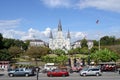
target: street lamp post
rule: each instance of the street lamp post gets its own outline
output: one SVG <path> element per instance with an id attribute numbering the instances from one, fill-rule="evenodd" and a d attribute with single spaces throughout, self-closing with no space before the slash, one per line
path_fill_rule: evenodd
<path id="1" fill-rule="evenodd" d="M 37 79 L 38 80 L 38 79 L 39 75 L 38 77 L 39 69 L 40 68 L 36 67 L 37 77 L 36 75 Z"/>

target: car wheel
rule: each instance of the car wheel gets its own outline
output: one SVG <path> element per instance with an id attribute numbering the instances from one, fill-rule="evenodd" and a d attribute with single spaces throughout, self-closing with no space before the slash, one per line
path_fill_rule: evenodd
<path id="1" fill-rule="evenodd" d="M 99 73 L 96 73 L 96 76 L 99 76 Z"/>
<path id="2" fill-rule="evenodd" d="M 65 77 L 64 73 L 62 76 L 63 77 Z"/>
<path id="3" fill-rule="evenodd" d="M 11 77 L 15 76 L 13 74 L 9 74 L 10 78 Z"/>
<path id="4" fill-rule="evenodd" d="M 86 76 L 86 73 L 84 73 L 83 76 Z"/>
<path id="5" fill-rule="evenodd" d="M 73 71 L 71 70 L 68 72 L 73 73 Z"/>
<path id="6" fill-rule="evenodd" d="M 26 73 L 25 76 L 28 77 L 29 75 L 30 74 Z"/>
<path id="7" fill-rule="evenodd" d="M 51 77 L 53 77 L 51 73 L 50 76 Z"/>

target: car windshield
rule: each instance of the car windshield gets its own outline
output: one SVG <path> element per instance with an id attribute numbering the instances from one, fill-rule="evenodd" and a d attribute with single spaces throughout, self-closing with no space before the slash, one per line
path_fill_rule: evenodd
<path id="1" fill-rule="evenodd" d="M 81 70 L 86 71 L 89 69 L 86 67 L 85 67 Z"/>

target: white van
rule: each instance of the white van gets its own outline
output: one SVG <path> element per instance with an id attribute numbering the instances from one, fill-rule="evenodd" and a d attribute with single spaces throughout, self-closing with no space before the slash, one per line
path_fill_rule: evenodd
<path id="1" fill-rule="evenodd" d="M 44 70 L 51 71 L 49 70 L 57 69 L 57 65 L 56 67 L 54 63 L 46 63 L 44 66 Z"/>

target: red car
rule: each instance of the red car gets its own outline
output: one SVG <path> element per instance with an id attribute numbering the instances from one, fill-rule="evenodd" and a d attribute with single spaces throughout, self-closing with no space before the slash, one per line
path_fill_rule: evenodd
<path id="1" fill-rule="evenodd" d="M 54 70 L 47 72 L 47 76 L 50 77 L 62 77 L 69 76 L 69 72 L 65 70 Z"/>

